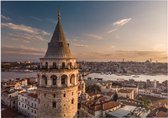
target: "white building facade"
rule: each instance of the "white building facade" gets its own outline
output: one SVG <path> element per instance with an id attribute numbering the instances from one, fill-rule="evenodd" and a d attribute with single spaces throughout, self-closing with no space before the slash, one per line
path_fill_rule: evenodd
<path id="1" fill-rule="evenodd" d="M 24 115 L 30 118 L 36 118 L 37 116 L 37 110 L 39 102 L 39 100 L 37 98 L 37 94 L 35 93 L 28 93 L 24 92 L 26 93 L 22 93 L 18 95 L 18 111 Z"/>

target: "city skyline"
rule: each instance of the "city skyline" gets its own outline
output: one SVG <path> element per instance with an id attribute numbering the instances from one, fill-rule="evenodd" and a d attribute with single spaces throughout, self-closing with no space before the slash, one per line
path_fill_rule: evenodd
<path id="1" fill-rule="evenodd" d="M 1 26 L 2 30 L 2 61 L 36 60 L 39 58 L 44 56 L 48 43 L 51 38 L 55 28 L 57 20 L 57 10 L 59 5 L 61 13 L 61 19 L 66 38 L 70 44 L 70 47 L 73 53 L 78 60 L 97 61 L 120 61 L 124 58 L 125 60 L 134 61 L 144 61 L 151 58 L 155 61 L 156 60 L 164 62 L 167 62 L 166 53 L 166 5 L 164 1 L 158 2 L 118 2 L 110 1 L 108 2 L 2 2 Z"/>

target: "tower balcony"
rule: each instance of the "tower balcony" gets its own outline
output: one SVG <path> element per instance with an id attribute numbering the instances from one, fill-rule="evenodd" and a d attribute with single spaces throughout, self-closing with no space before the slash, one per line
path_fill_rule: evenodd
<path id="1" fill-rule="evenodd" d="M 78 70 L 79 69 L 75 67 L 71 68 L 51 68 L 53 67 L 49 68 L 43 67 L 39 69 L 41 72 L 47 72 L 45 71 L 50 72 L 69 72 L 74 70 Z"/>

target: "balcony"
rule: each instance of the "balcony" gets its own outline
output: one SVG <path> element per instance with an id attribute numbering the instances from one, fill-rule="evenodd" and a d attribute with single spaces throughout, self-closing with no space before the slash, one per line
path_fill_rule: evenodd
<path id="1" fill-rule="evenodd" d="M 78 68 L 73 67 L 75 68 L 66 68 L 68 67 L 62 68 L 55 68 L 51 67 L 49 68 L 43 67 L 39 69 L 41 72 L 47 72 L 45 71 L 50 72 L 66 72 L 64 71 L 68 72 L 67 71 L 69 72 L 73 70 L 77 70 Z"/>

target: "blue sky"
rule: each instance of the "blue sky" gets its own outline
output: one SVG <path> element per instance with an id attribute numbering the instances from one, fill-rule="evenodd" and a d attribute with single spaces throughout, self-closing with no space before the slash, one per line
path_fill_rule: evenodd
<path id="1" fill-rule="evenodd" d="M 152 58 L 153 60 L 164 61 L 166 60 L 166 2 L 152 2 L 142 2 L 138 1 L 134 2 L 120 2 L 109 1 L 107 2 L 60 2 L 36 2 L 1 2 L 2 42 L 2 61 L 5 60 L 13 61 L 18 60 L 38 60 L 39 57 L 43 57 L 47 48 L 47 44 L 50 40 L 55 27 L 57 22 L 57 14 L 58 6 L 60 7 L 61 15 L 61 19 L 64 31 L 67 39 L 70 43 L 71 50 L 74 55 L 80 60 L 97 61 L 119 61 L 125 58 L 125 60 L 140 61 L 144 61 L 147 59 Z"/>

